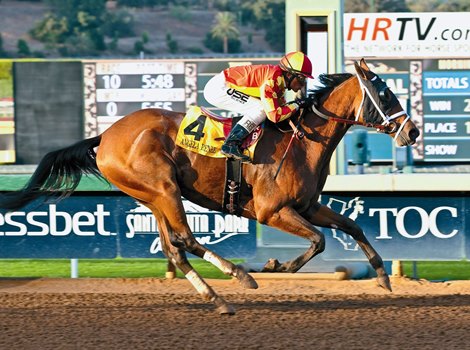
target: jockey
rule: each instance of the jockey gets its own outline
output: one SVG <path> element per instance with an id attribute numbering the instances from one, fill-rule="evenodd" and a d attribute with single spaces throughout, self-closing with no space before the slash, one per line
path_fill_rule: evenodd
<path id="1" fill-rule="evenodd" d="M 280 61 L 279 65 L 258 65 L 236 66 L 226 69 L 209 80 L 204 89 L 204 96 L 207 101 L 216 107 L 242 114 L 242 118 L 232 129 L 221 149 L 222 153 L 230 158 L 240 159 L 244 162 L 251 162 L 250 157 L 244 154 L 240 148 L 244 139 L 259 125 L 267 118 L 275 124 L 289 118 L 297 110 L 302 107 L 302 100 L 297 100 L 293 103 L 287 104 L 285 97 L 286 89 L 297 92 L 305 87 L 307 78 L 312 78 L 312 64 L 309 58 L 300 51 L 287 53 Z"/>

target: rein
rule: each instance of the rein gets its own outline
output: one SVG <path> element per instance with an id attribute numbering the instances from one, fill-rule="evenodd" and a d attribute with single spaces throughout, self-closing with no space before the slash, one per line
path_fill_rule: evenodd
<path id="1" fill-rule="evenodd" d="M 280 163 L 276 172 L 273 179 L 275 180 L 276 179 L 285 160 L 288 152 L 294 139 L 294 138 L 301 139 L 304 137 L 304 133 L 300 130 L 300 126 L 303 119 L 306 113 L 307 109 L 305 108 L 304 107 L 297 121 L 297 122 L 296 126 L 290 119 L 289 123 L 293 130 L 293 133 L 284 153 L 281 159 Z"/>
<path id="2" fill-rule="evenodd" d="M 387 126 L 382 124 L 361 122 L 356 120 L 351 120 L 337 117 L 329 116 L 321 112 L 313 105 L 311 107 L 313 112 L 323 119 L 328 120 L 334 121 L 346 124 L 357 125 L 375 128 L 381 131 L 386 132 L 386 130 Z"/>

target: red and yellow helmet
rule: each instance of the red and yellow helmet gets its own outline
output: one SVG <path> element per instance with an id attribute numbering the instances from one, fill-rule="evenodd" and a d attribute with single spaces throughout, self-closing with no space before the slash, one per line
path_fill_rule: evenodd
<path id="1" fill-rule="evenodd" d="M 292 74 L 297 75 L 303 75 L 309 78 L 313 78 L 312 74 L 313 72 L 313 67 L 311 62 L 309 58 L 303 53 L 299 51 L 295 51 L 286 54 L 280 61 L 280 65 L 281 69 Z"/>

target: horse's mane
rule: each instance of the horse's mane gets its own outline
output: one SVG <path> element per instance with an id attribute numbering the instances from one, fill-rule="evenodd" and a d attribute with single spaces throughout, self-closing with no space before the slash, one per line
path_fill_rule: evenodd
<path id="1" fill-rule="evenodd" d="M 334 74 L 323 74 L 319 75 L 318 79 L 322 85 L 317 87 L 313 89 L 308 89 L 308 95 L 314 104 L 320 102 L 321 98 L 332 91 L 335 87 L 339 85 L 353 76 L 353 74 L 347 73 L 338 73 Z"/>

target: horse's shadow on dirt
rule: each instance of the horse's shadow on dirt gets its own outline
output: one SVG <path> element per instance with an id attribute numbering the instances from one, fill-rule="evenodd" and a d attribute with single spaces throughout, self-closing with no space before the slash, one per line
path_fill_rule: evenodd
<path id="1" fill-rule="evenodd" d="M 0 289 L 9 289 L 26 285 L 30 283 L 40 279 L 41 278 L 33 278 L 27 277 L 23 278 L 17 277 L 0 277 Z"/>

